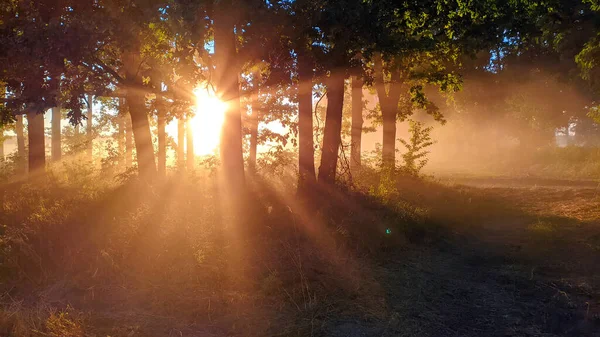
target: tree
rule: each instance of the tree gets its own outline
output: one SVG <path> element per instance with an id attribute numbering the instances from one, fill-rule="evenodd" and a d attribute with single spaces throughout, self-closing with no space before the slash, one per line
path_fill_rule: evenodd
<path id="1" fill-rule="evenodd" d="M 381 111 L 383 130 L 382 162 L 384 167 L 393 173 L 396 163 L 396 124 L 398 120 L 403 121 L 417 109 L 424 109 L 436 119 L 443 122 L 443 119 L 438 107 L 425 96 L 424 88 L 429 85 L 435 84 L 445 91 L 457 91 L 460 86 L 460 80 L 458 75 L 452 71 L 447 71 L 446 64 L 452 61 L 451 56 L 456 50 L 444 48 L 441 52 L 432 51 L 417 51 L 412 54 L 406 52 L 400 56 L 391 56 L 389 60 L 384 60 L 380 54 L 376 54 L 374 58 L 374 84 L 379 101 L 379 107 Z"/>
<path id="2" fill-rule="evenodd" d="M 384 80 L 384 72 L 383 61 L 381 55 L 377 54 L 374 59 L 375 77 L 374 81 L 379 100 L 379 106 L 381 110 L 383 125 L 383 137 L 382 160 L 383 166 L 388 169 L 393 169 L 395 165 L 396 123 L 402 91 L 402 84 L 401 72 L 399 68 L 393 69 L 390 76 L 390 83 L 387 89 Z"/>
<path id="3" fill-rule="evenodd" d="M 86 150 L 88 158 L 92 160 L 93 152 L 93 138 L 94 140 L 93 131 L 93 95 L 87 94 L 87 103 L 86 126 Z"/>
<path id="4" fill-rule="evenodd" d="M 87 95 L 123 95 L 127 97 L 137 151 L 138 165 L 141 175 L 150 178 L 156 171 L 147 115 L 146 94 L 154 91 L 142 79 L 148 72 L 148 61 L 164 58 L 170 48 L 164 15 L 160 9 L 166 5 L 165 1 L 136 0 L 125 3 L 111 0 L 103 2 L 83 3 L 75 1 L 60 3 L 50 0 L 43 0 L 31 3 L 13 2 L 2 7 L 1 12 L 3 25 L 0 43 L 4 46 L 0 54 L 2 81 L 6 83 L 11 96 L 2 113 L 19 114 L 25 105 L 39 113 L 49 108 L 59 106 L 65 109 L 72 124 L 76 125 L 76 132 L 83 117 L 82 107 Z M 61 88 L 61 96 L 56 88 Z"/>
<path id="5" fill-rule="evenodd" d="M 186 157 L 187 169 L 188 171 L 192 172 L 195 166 L 194 140 L 194 135 L 190 117 L 188 117 L 186 121 L 187 121 L 185 129 L 186 131 L 186 136 L 185 140 L 186 146 L 186 151 L 187 159 Z"/>
<path id="6" fill-rule="evenodd" d="M 314 23 L 318 14 L 321 1 L 302 1 L 276 2 L 269 4 L 268 10 L 264 10 L 253 13 L 255 20 L 251 26 L 255 43 L 252 49 L 252 53 L 259 53 L 257 58 L 265 62 L 269 68 L 269 72 L 267 80 L 270 86 L 286 86 L 292 90 L 287 90 L 287 94 L 291 101 L 297 104 L 297 129 L 298 161 L 298 193 L 302 194 L 312 191 L 317 180 L 315 170 L 312 99 L 314 82 L 316 73 L 315 52 L 312 43 L 317 34 Z"/>
<path id="7" fill-rule="evenodd" d="M 307 50 L 307 46 L 302 46 L 298 51 L 298 124 L 299 150 L 299 175 L 298 188 L 299 192 L 304 193 L 308 191 L 316 182 L 314 151 L 313 124 L 312 97 L 313 91 L 313 67 L 312 60 Z"/>
<path id="8" fill-rule="evenodd" d="M 363 79 L 357 76 L 352 77 L 351 107 L 352 111 L 351 130 L 351 155 L 350 162 L 352 171 L 357 172 L 361 167 L 361 144 L 364 120 L 363 117 Z"/>
<path id="9" fill-rule="evenodd" d="M 250 172 L 255 172 L 259 144 L 274 143 L 285 147 L 291 139 L 294 146 L 298 145 L 294 136 L 297 135 L 297 107 L 294 103 L 296 99 L 296 91 L 288 76 L 287 81 L 274 72 L 265 62 L 261 61 L 257 63 L 248 62 L 240 78 L 242 93 L 242 106 L 246 107 L 247 111 L 244 115 L 244 135 L 249 137 L 249 144 L 248 167 Z M 276 132 L 268 128 L 258 128 L 262 124 L 269 124 L 277 123 L 287 130 L 283 133 Z"/>
<path id="10" fill-rule="evenodd" d="M 7 138 L 5 134 L 5 132 L 6 126 L 2 125 L 0 125 L 0 162 L 4 161 L 5 155 L 4 147 L 4 143 Z M 4 84 L 0 82 L 0 99 L 4 99 L 6 95 Z M 4 101 L 0 102 L 0 107 L 4 107 L 5 106 Z"/>
<path id="11" fill-rule="evenodd" d="M 0 127 L 0 162 L 4 161 L 5 157 L 5 152 L 4 145 L 5 141 L 10 137 L 5 134 L 6 128 L 7 127 Z"/>
<path id="12" fill-rule="evenodd" d="M 165 110 L 166 108 L 161 98 L 158 98 L 157 107 L 157 124 L 158 146 L 158 152 L 157 156 L 158 160 L 158 173 L 160 177 L 166 177 L 166 141 L 167 143 L 166 134 L 166 112 Z"/>
<path id="13" fill-rule="evenodd" d="M 237 54 L 236 49 L 234 29 L 236 21 L 237 10 L 232 0 L 224 0 L 215 4 L 214 13 L 214 43 L 216 66 L 218 75 L 217 92 L 219 98 L 227 103 L 221 136 L 220 149 L 221 161 L 226 183 L 231 188 L 239 188 L 244 186 L 244 176 L 242 142 L 242 130 L 240 104 L 239 82 L 238 77 L 240 69 L 236 59 Z"/>
<path id="14" fill-rule="evenodd" d="M 51 153 L 52 161 L 57 162 L 61 160 L 62 149 L 61 134 L 61 123 L 62 115 L 60 107 L 53 107 L 51 110 Z"/>
<path id="15" fill-rule="evenodd" d="M 315 63 L 321 74 L 328 77 L 325 81 L 327 89 L 328 105 L 319 172 L 319 180 L 329 184 L 335 180 L 338 156 L 343 103 L 344 79 L 371 61 L 375 52 L 379 52 L 385 55 L 414 55 L 422 51 L 447 50 L 454 52 L 449 43 L 453 38 L 454 26 L 448 29 L 449 21 L 459 21 L 464 24 L 462 9 L 456 3 L 447 4 L 435 1 L 423 3 L 399 3 L 391 1 L 380 1 L 376 2 L 348 0 L 334 3 L 325 1 L 307 2 L 297 2 L 293 11 L 301 14 L 303 9 L 312 13 L 303 19 L 308 23 L 304 30 L 310 32 L 304 34 L 315 58 Z M 385 100 L 385 162 L 393 162 L 395 143 L 395 126 L 397 106 L 396 92 L 403 89 L 392 86 L 392 97 Z M 429 105 L 423 94 L 421 85 L 409 86 L 411 101 L 424 107 Z M 427 15 L 430 11 L 437 11 L 437 16 Z M 436 78 L 428 80 L 439 82 L 444 79 Z M 462 15 L 458 18 L 453 17 L 457 11 Z M 406 13 L 402 17 L 397 13 Z"/>
<path id="16" fill-rule="evenodd" d="M 332 74 L 328 80 L 327 85 L 327 108 L 322 150 L 321 161 L 318 178 L 319 182 L 330 184 L 335 181 L 338 158 L 338 153 L 341 142 L 342 118 L 344 91 L 344 76 L 340 74 Z"/>
<path id="17" fill-rule="evenodd" d="M 185 132 L 186 126 L 185 117 L 182 116 L 178 118 L 177 125 L 177 165 L 180 170 L 185 169 L 185 136 L 186 130 Z"/>
<path id="18" fill-rule="evenodd" d="M 14 118 L 16 119 L 15 126 L 15 130 L 17 141 L 17 155 L 18 167 L 20 172 L 24 172 L 25 168 L 25 163 L 24 165 L 26 155 L 25 150 L 25 141 L 24 130 L 23 115 L 19 114 Z"/>
<path id="19" fill-rule="evenodd" d="M 524 2 L 482 1 L 465 6 L 461 2 L 431 0 L 411 3 L 395 3 L 388 1 L 377 2 L 376 32 L 384 32 L 376 34 L 376 51 L 381 52 L 381 56 L 376 55 L 374 59 L 374 83 L 378 94 L 384 129 L 383 146 L 383 165 L 393 169 L 395 164 L 396 141 L 395 137 L 397 120 L 403 120 L 412 114 L 415 109 L 424 109 L 436 119 L 443 122 L 443 117 L 439 109 L 426 95 L 427 90 L 436 86 L 442 91 L 454 92 L 461 87 L 459 55 L 471 56 L 482 50 L 487 50 L 505 40 L 517 35 L 516 30 L 528 26 L 524 20 L 525 7 L 530 5 Z M 399 12 L 405 13 L 401 19 L 395 14 Z"/>
<path id="20" fill-rule="evenodd" d="M 256 164 L 258 145 L 258 136 L 259 114 L 259 108 L 258 95 L 259 97 L 258 85 L 256 85 L 255 93 L 250 94 L 250 111 L 251 113 L 249 117 L 250 139 L 250 147 L 249 152 L 248 165 L 250 172 L 255 173 L 256 169 Z"/>
<path id="21" fill-rule="evenodd" d="M 125 127 L 126 123 L 125 122 L 125 106 L 123 97 L 118 99 L 117 126 L 117 143 L 119 158 L 119 168 L 122 169 L 126 167 L 125 158 L 125 131 L 126 133 Z"/>
<path id="22" fill-rule="evenodd" d="M 131 126 L 134 137 L 139 171 L 141 176 L 145 179 L 152 180 L 156 173 L 156 165 L 154 157 L 154 150 L 152 144 L 152 140 L 148 118 L 148 113 L 146 107 L 145 96 L 142 90 L 143 83 L 142 76 L 138 71 L 142 62 L 141 56 L 138 51 L 140 47 L 130 50 L 124 57 L 125 77 L 125 84 L 127 88 L 126 100 L 131 121 Z"/>
<path id="23" fill-rule="evenodd" d="M 318 67 L 328 76 L 325 82 L 327 90 L 327 112 L 324 133 L 321 160 L 318 177 L 320 183 L 331 184 L 335 181 L 341 138 L 342 116 L 345 80 L 354 68 L 361 68 L 363 59 L 355 57 L 372 45 L 372 8 L 372 3 L 353 0 L 346 0 L 338 3 L 327 2 L 323 3 L 312 28 L 315 32 L 316 37 L 312 42 L 312 46 L 319 46 L 315 52 Z"/>
<path id="24" fill-rule="evenodd" d="M 553 144 L 556 130 L 572 128 L 572 124 L 584 122 L 586 106 L 591 106 L 594 97 L 582 80 L 577 78 L 577 71 L 574 60 L 561 60 L 562 56 L 550 46 L 542 46 L 525 34 L 534 34 L 535 32 L 522 32 L 523 40 L 519 39 L 503 41 L 489 50 L 480 52 L 476 58 L 461 60 L 464 83 L 464 90 L 455 94 L 453 107 L 457 109 L 453 125 L 457 122 L 467 123 L 472 130 L 462 146 L 469 147 L 468 152 L 476 153 L 480 148 L 477 139 L 495 140 L 510 139 L 517 140 L 522 151 L 529 151 Z M 489 148 L 480 155 L 496 155 Z M 494 130 L 502 130 L 501 134 L 490 137 Z M 495 141 L 491 144 L 491 148 L 499 142 Z"/>
<path id="25" fill-rule="evenodd" d="M 55 79 L 61 76 L 63 68 L 66 41 L 54 41 L 55 37 L 64 32 L 64 27 L 60 26 L 60 21 L 53 20 L 57 9 L 56 4 L 48 3 L 40 3 L 9 2 L 0 7 L 0 43 L 3 47 L 0 51 L 0 82 L 4 84 L 9 95 L 2 98 L 5 103 L 0 110 L 0 125 L 10 122 L 18 115 L 22 115 L 27 108 L 29 136 L 29 164 L 30 172 L 43 171 L 45 164 L 44 132 L 43 117 L 36 117 L 35 114 L 41 114 L 49 108 L 57 106 L 58 94 L 58 83 Z M 17 130 L 19 147 L 24 155 L 24 144 L 21 120 Z M 53 53 L 47 53 L 51 48 Z"/>
<path id="26" fill-rule="evenodd" d="M 124 115 L 125 135 L 125 164 L 126 168 L 132 167 L 133 151 L 133 133 L 131 119 L 129 114 Z M 127 110 L 128 109 L 126 104 L 125 106 Z"/>
<path id="27" fill-rule="evenodd" d="M 29 175 L 35 175 L 45 170 L 45 145 L 44 122 L 44 115 L 41 113 L 37 113 L 34 109 L 34 111 L 27 113 L 28 126 L 29 162 L 28 160 Z"/>
<path id="28" fill-rule="evenodd" d="M 166 88 L 163 79 L 163 73 L 168 73 L 159 65 L 153 65 L 150 74 L 153 88 L 158 92 L 150 104 L 156 116 L 157 153 L 157 173 L 160 178 L 164 178 L 166 174 L 167 144 L 166 126 L 168 117 L 167 114 L 167 101 L 163 94 Z"/>
<path id="29" fill-rule="evenodd" d="M 597 101 L 600 93 L 600 4 L 597 0 L 576 1 L 554 1 L 542 8 L 555 20 L 540 20 L 536 22 L 541 35 L 540 43 L 544 46 L 551 46 L 560 56 L 564 68 L 571 71 L 574 61 L 579 71 L 580 78 L 584 80 L 594 100 Z M 591 118 L 596 124 L 600 123 L 597 106 L 591 106 L 587 115 L 574 118 L 580 121 Z M 543 13 L 536 12 L 537 17 L 543 17 Z"/>

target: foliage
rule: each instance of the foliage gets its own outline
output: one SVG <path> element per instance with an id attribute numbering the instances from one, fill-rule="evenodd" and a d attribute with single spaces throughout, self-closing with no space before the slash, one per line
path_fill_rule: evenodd
<path id="1" fill-rule="evenodd" d="M 266 152 L 261 154 L 257 160 L 258 171 L 266 177 L 282 179 L 283 178 L 288 178 L 294 175 L 297 170 L 297 154 L 293 151 L 287 150 L 280 146 L 277 146 Z"/>
<path id="2" fill-rule="evenodd" d="M 555 271 L 564 266 L 585 270 L 584 280 L 597 271 L 595 257 L 579 245 L 596 241 L 569 234 L 567 228 L 592 228 L 599 217 L 595 193 L 586 190 L 550 193 L 541 201 L 523 193 L 548 192 L 485 190 L 440 184 L 422 175 L 434 143 L 431 124 L 408 119 L 415 114 L 444 123 L 448 119 L 473 146 L 488 145 L 475 137 L 501 122 L 512 130 L 502 135 L 527 146 L 478 157 L 461 148 L 462 153 L 483 164 L 527 170 L 536 173 L 600 177 L 600 152 L 590 145 L 599 138 L 598 107 L 585 111 L 597 101 L 600 72 L 599 8 L 597 1 L 329 0 L 234 0 L 202 1 L 180 0 L 25 1 L 13 0 L 0 3 L 0 132 L 13 125 L 16 115 L 60 106 L 72 124 L 62 129 L 63 159 L 25 177 L 14 154 L 0 163 L 0 335 L 35 336 L 307 335 L 492 335 L 504 330 L 506 335 L 593 335 L 576 329 L 590 322 L 589 311 L 577 322 L 554 321 L 579 317 L 580 312 L 555 309 L 552 295 L 574 287 L 545 272 L 549 280 L 525 279 L 513 270 L 539 264 Z M 227 105 L 225 132 L 232 125 L 245 129 L 222 133 L 222 145 L 257 131 L 257 144 L 267 146 L 246 176 L 248 183 L 223 188 L 228 181 L 226 157 L 205 156 L 158 179 L 145 180 L 137 171 L 153 161 L 152 131 L 158 128 L 156 116 L 164 111 L 166 122 L 189 117 L 198 85 L 215 88 Z M 380 99 L 370 113 L 376 126 L 386 122 L 385 150 L 393 155 L 389 166 L 379 145 L 353 178 L 344 160 L 351 127 L 348 89 L 337 109 L 324 109 L 326 92 L 334 93 L 330 80 L 360 77 Z M 307 184 L 310 193 L 297 197 L 300 98 L 310 94 L 318 100 L 314 110 L 316 124 L 307 136 L 316 138 L 314 149 L 333 152 L 333 169 L 352 178 L 339 184 Z M 139 162 L 125 167 L 121 137 L 124 119 L 131 121 Z M 575 129 L 583 147 L 548 147 L 556 128 Z M 103 108 L 94 115 L 92 135 L 81 132 L 85 98 L 92 94 Z M 557 258 L 502 250 L 512 244 L 525 251 L 561 254 L 577 247 L 576 260 L 585 267 Z M 410 138 L 401 140 L 403 164 L 396 166 L 396 121 L 408 121 Z M 228 19 L 229 51 L 215 41 L 221 19 Z M 92 160 L 79 156 L 93 139 L 97 150 Z M 323 136 L 325 120 L 339 122 L 340 130 Z M 355 321 L 367 320 L 372 330 L 355 329 Z M 510 256 L 511 263 L 484 263 L 499 257 Z M 490 224 L 500 221 L 512 225 L 487 231 Z M 37 306 L 47 305 L 30 320 L 24 318 Z M 522 303 L 527 315 L 516 315 L 515 303 Z M 557 211 L 539 214 L 554 202 Z M 85 314 L 79 314 L 67 304 L 77 305 Z M 479 133 L 464 128 L 469 121 Z M 277 133 L 266 125 L 281 125 Z"/>
<path id="3" fill-rule="evenodd" d="M 592 119 L 596 124 L 600 124 L 600 110 L 598 106 L 593 106 L 595 107 L 591 107 L 588 113 L 588 117 Z"/>
<path id="4" fill-rule="evenodd" d="M 407 140 L 401 139 L 399 140 L 406 149 L 406 152 L 401 155 L 405 163 L 401 166 L 401 170 L 409 175 L 418 176 L 423 167 L 428 163 L 427 155 L 430 153 L 426 149 L 435 144 L 431 137 L 431 132 L 434 127 L 424 127 L 424 123 L 412 120 L 409 120 L 409 128 L 410 138 Z"/>
<path id="5" fill-rule="evenodd" d="M 84 336 L 83 327 L 82 329 L 81 323 L 76 320 L 71 319 L 68 311 L 66 312 L 51 313 L 50 317 L 47 318 L 45 325 L 49 335 L 53 337 L 80 337 Z"/>
<path id="6" fill-rule="evenodd" d="M 383 202 L 383 203 L 388 205 L 398 198 L 398 191 L 396 181 L 396 177 L 392 167 L 382 166 L 378 173 L 379 173 L 379 182 L 370 186 L 369 193 Z"/>
<path id="7" fill-rule="evenodd" d="M 12 153 L 4 158 L 4 160 L 0 160 L 0 184 L 6 183 L 15 177 L 15 176 L 19 170 L 19 159 L 17 153 Z"/>
<path id="8" fill-rule="evenodd" d="M 123 157 L 116 147 L 112 140 L 108 140 L 105 144 L 105 150 L 101 160 L 101 169 L 103 173 L 109 176 L 113 176 L 117 172 L 119 168 L 119 164 L 122 163 Z"/>

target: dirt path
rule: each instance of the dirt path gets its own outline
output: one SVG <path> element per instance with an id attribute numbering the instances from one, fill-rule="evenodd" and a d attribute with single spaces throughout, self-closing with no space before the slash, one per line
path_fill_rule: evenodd
<path id="1" fill-rule="evenodd" d="M 326 334 L 334 336 L 531 336 L 600 336 L 596 321 L 584 317 L 585 304 L 550 282 L 536 278 L 532 279 L 528 277 L 529 272 L 522 266 L 498 257 L 483 257 L 475 252 L 464 254 L 428 249 L 392 257 L 379 271 L 387 294 L 386 300 L 390 317 L 379 322 L 355 321 L 351 320 L 336 322 Z"/>
<path id="2" fill-rule="evenodd" d="M 387 318 L 378 321 L 342 320 L 332 323 L 326 335 L 340 336 L 600 336 L 600 255 L 597 242 L 600 235 L 600 197 L 595 188 L 584 188 L 572 185 L 548 188 L 523 184 L 522 188 L 493 187 L 484 189 L 487 195 L 514 206 L 515 212 L 500 217 L 496 214 L 485 220 L 477 230 L 459 234 L 448 240 L 429 245 L 421 245 L 391 254 L 376 269 L 386 293 Z"/>
<path id="3" fill-rule="evenodd" d="M 493 187 L 498 188 L 530 188 L 535 187 L 559 189 L 600 189 L 600 182 L 595 180 L 582 180 L 560 179 L 556 179 L 529 177 L 514 178 L 512 177 L 442 177 L 441 180 L 457 184 L 461 184 L 469 186 L 487 188 Z"/>

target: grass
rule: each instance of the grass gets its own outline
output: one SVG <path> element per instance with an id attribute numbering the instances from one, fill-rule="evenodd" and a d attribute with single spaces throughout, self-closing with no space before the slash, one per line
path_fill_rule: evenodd
<path id="1" fill-rule="evenodd" d="M 307 202 L 294 196 L 287 177 L 252 178 L 243 206 L 234 212 L 212 175 L 172 175 L 167 181 L 149 187 L 131 177 L 124 182 L 114 182 L 83 166 L 70 166 L 67 174 L 57 170 L 42 182 L 4 184 L 1 188 L 0 236 L 1 286 L 0 335 L 5 336 L 446 336 L 514 335 L 547 336 L 569 334 L 590 336 L 598 331 L 598 249 L 600 200 L 594 189 L 550 189 L 478 188 L 424 179 L 400 178 L 393 186 L 355 190 L 325 190 Z"/>
<path id="2" fill-rule="evenodd" d="M 453 160 L 440 160 L 432 162 L 426 169 L 433 172 L 457 178 L 480 178 L 484 175 L 490 177 L 502 177 L 514 180 L 516 178 L 536 179 L 568 180 L 575 183 L 579 180 L 600 181 L 600 147 L 582 147 L 574 146 L 562 147 L 548 146 L 534 149 L 521 148 L 517 147 L 493 153 L 488 151 L 483 155 L 466 154 L 466 157 L 453 158 Z"/>

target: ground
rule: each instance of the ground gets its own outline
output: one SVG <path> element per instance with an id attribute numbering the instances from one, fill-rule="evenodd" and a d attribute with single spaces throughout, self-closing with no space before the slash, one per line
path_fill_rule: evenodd
<path id="1" fill-rule="evenodd" d="M 19 282 L 4 281 L 0 322 L 1 336 L 350 336 L 600 336 L 600 189 L 592 182 L 490 179 L 444 180 L 400 183 L 392 201 L 344 195 L 339 208 L 307 212 L 281 195 L 262 193 L 261 202 L 274 202 L 254 224 L 252 239 L 242 241 L 235 250 L 232 238 L 218 238 L 217 231 L 206 224 L 215 216 L 207 190 L 180 192 L 174 184 L 157 195 L 179 195 L 173 203 L 148 197 L 138 189 L 119 188 L 110 194 L 92 193 L 94 197 L 43 197 L 45 207 L 24 210 L 24 202 L 5 189 L 5 222 L 39 221 L 36 227 L 50 243 L 58 232 L 55 245 L 22 244 L 33 236 L 32 231 L 5 237 L 20 246 L 22 256 L 4 248 L 5 260 L 14 262 L 20 274 Z M 334 226 L 330 234 L 317 233 L 319 218 Z M 32 254 L 43 268 L 22 268 L 22 264 Z M 48 223 L 73 224 L 67 235 L 64 228 L 43 227 Z M 85 225 L 93 229 L 78 233 L 76 229 Z M 45 250 L 59 262 L 42 257 Z M 247 237 L 241 228 L 238 237 Z M 394 205 L 399 215 L 388 209 Z M 327 203 L 337 204 L 334 196 Z M 67 207 L 70 202 L 81 207 Z"/>
<path id="2" fill-rule="evenodd" d="M 377 322 L 345 321 L 333 326 L 326 334 L 338 336 L 600 336 L 598 315 L 600 302 L 598 270 L 600 259 L 598 241 L 600 234 L 600 191 L 594 184 L 574 183 L 563 181 L 537 181 L 497 179 L 471 180 L 454 182 L 468 185 L 491 200 L 509 206 L 510 210 L 479 214 L 480 224 L 454 232 L 443 240 L 427 245 L 414 245 L 388 255 L 376 269 L 386 293 L 386 302 L 389 312 L 385 319 Z"/>

